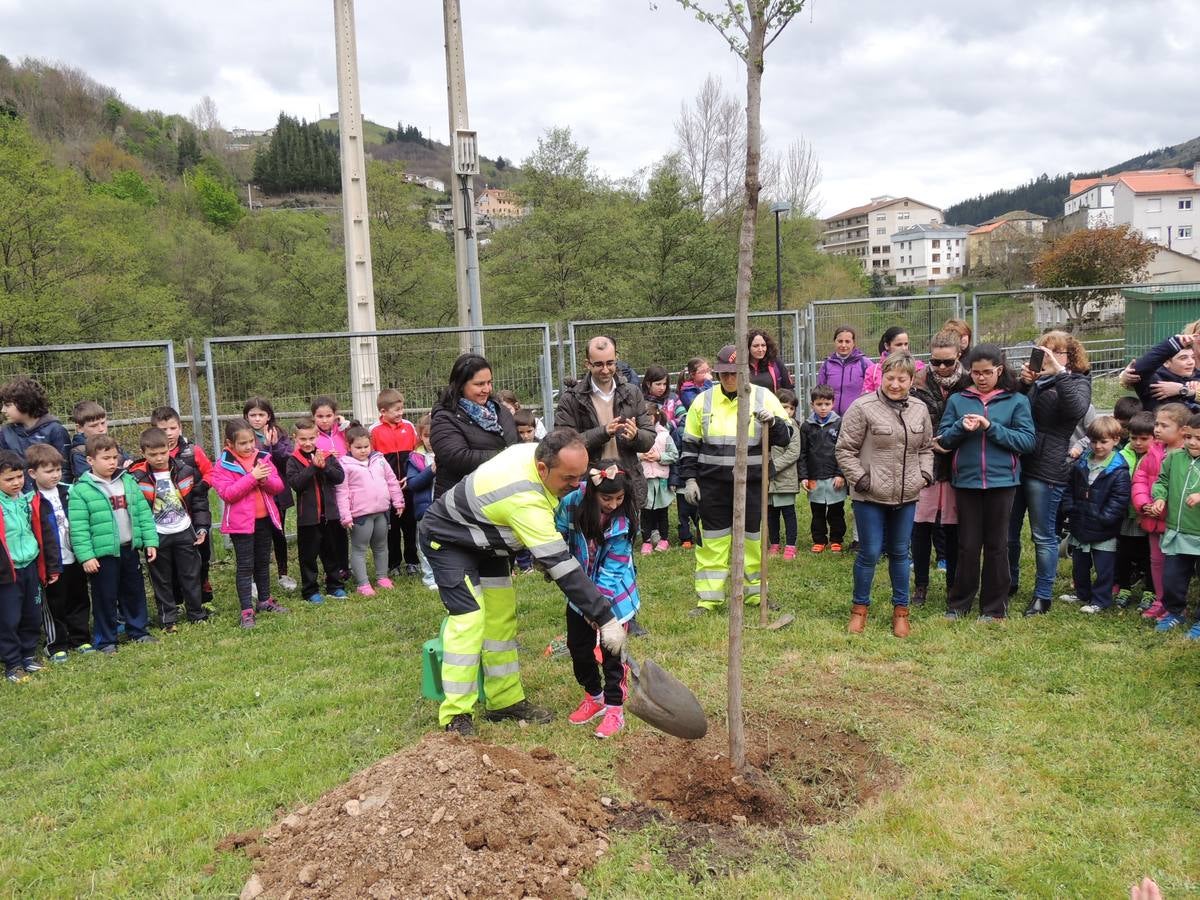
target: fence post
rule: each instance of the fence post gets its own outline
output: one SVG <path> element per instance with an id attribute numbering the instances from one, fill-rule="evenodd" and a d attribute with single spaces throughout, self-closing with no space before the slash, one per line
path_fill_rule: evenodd
<path id="1" fill-rule="evenodd" d="M 167 371 L 167 376 L 168 398 L 172 407 L 178 410 L 179 406 L 179 399 L 177 379 L 175 368 L 175 364 L 174 345 L 173 340 L 167 340 L 165 348 Z"/>
<path id="2" fill-rule="evenodd" d="M 819 366 L 817 359 L 817 344 L 815 318 L 816 308 L 816 301 L 812 301 L 807 308 L 807 326 L 808 344 L 810 352 L 812 365 L 809 371 L 809 392 L 817 386 Z"/>
<path id="3" fill-rule="evenodd" d="M 214 460 L 219 457 L 221 449 L 221 440 L 214 361 L 213 356 L 213 345 L 211 339 L 206 338 L 204 344 L 205 367 L 212 439 L 213 441 Z"/>
<path id="4" fill-rule="evenodd" d="M 791 314 L 792 323 L 792 330 L 793 350 L 796 362 L 796 382 L 801 388 L 800 393 L 801 399 L 805 394 L 804 386 L 807 382 L 803 375 L 804 353 L 801 341 L 801 331 L 799 322 L 800 312 L 793 310 Z M 803 401 L 801 401 L 801 408 L 803 408 Z"/>
<path id="5" fill-rule="evenodd" d="M 565 380 L 565 360 L 563 343 L 562 326 L 561 322 L 555 321 L 555 337 L 557 364 L 557 382 L 560 387 Z"/>
<path id="6" fill-rule="evenodd" d="M 193 433 L 199 440 L 203 434 L 203 423 L 199 387 L 199 377 L 198 373 L 194 339 L 188 338 L 186 342 L 186 360 L 189 388 L 189 397 L 192 408 L 192 421 Z"/>
<path id="7" fill-rule="evenodd" d="M 543 421 L 547 430 L 552 430 L 554 411 L 553 376 L 549 330 L 548 324 L 543 327 L 543 351 L 541 355 L 540 366 L 541 371 L 543 412 Z"/>
<path id="8" fill-rule="evenodd" d="M 978 292 L 972 292 L 971 297 L 971 323 L 973 339 L 976 343 L 980 342 L 978 317 L 979 309 Z"/>

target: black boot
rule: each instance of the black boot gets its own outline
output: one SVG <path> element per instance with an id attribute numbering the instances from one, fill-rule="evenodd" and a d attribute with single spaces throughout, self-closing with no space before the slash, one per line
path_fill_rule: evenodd
<path id="1" fill-rule="evenodd" d="M 914 587 L 911 595 L 910 604 L 914 606 L 921 606 L 925 604 L 927 597 L 927 586 Z"/>
<path id="2" fill-rule="evenodd" d="M 630 637 L 636 637 L 645 636 L 648 632 L 638 621 L 636 616 L 629 620 L 628 627 L 628 633 Z"/>
<path id="3" fill-rule="evenodd" d="M 1024 617 L 1029 617 L 1037 615 L 1043 615 L 1049 612 L 1051 601 L 1047 599 L 1038 598 L 1034 597 L 1023 613 Z"/>

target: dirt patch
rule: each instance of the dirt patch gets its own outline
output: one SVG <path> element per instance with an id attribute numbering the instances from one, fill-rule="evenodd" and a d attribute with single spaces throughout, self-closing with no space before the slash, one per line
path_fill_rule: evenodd
<path id="1" fill-rule="evenodd" d="M 237 835 L 222 841 L 222 850 L 244 846 L 247 852 L 256 851 L 255 873 L 242 894 L 244 900 L 254 897 L 326 898 L 337 897 L 403 898 L 412 897 L 558 897 L 587 896 L 575 878 L 607 850 L 611 814 L 595 784 L 576 782 L 573 770 L 542 747 L 528 753 L 438 733 L 428 735 L 416 746 L 377 763 L 315 802 L 282 818 L 255 842 L 252 835 Z"/>
<path id="2" fill-rule="evenodd" d="M 862 739 L 822 723 L 805 721 L 763 721 L 746 725 L 747 772 L 735 773 L 728 759 L 728 738 L 724 730 L 712 728 L 702 741 L 682 742 L 644 729 L 633 737 L 617 768 L 619 776 L 638 799 L 665 811 L 678 821 L 723 825 L 801 826 L 822 824 L 845 817 L 861 804 L 900 783 L 899 768 Z"/>

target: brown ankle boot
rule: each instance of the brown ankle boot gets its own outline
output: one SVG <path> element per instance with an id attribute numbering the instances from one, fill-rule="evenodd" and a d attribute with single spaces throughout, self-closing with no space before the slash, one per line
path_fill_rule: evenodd
<path id="1" fill-rule="evenodd" d="M 896 637 L 903 638 L 908 636 L 910 632 L 909 619 L 909 608 L 906 606 L 894 606 L 893 611 L 892 625 L 893 633 Z"/>
<path id="2" fill-rule="evenodd" d="M 865 627 L 868 615 L 869 607 L 864 604 L 853 604 L 852 611 L 848 627 L 848 632 L 856 634 L 862 633 Z"/>

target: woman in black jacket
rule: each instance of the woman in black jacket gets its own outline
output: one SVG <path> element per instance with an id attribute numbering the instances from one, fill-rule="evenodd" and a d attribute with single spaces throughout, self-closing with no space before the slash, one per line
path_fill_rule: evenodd
<path id="1" fill-rule="evenodd" d="M 1014 501 L 1009 530 L 1010 594 L 1016 593 L 1020 571 L 1021 531 L 1027 510 L 1035 549 L 1036 579 L 1032 600 L 1025 611 L 1025 616 L 1041 614 L 1049 611 L 1059 558 L 1056 524 L 1058 508 L 1069 480 L 1071 461 L 1069 455 L 1074 429 L 1086 413 L 1091 402 L 1090 370 L 1085 349 L 1075 337 L 1063 331 L 1050 331 L 1041 337 L 1036 345 L 1046 350 L 1041 372 L 1033 372 L 1028 365 L 1022 367 L 1018 386 L 1029 398 L 1036 429 L 1036 441 L 1033 452 L 1021 458 L 1021 486 Z"/>
<path id="2" fill-rule="evenodd" d="M 765 331 L 754 329 L 748 332 L 748 349 L 749 379 L 751 383 L 765 388 L 777 394 L 782 389 L 794 390 L 794 382 L 786 366 L 779 358 L 778 347 L 774 339 Z"/>
<path id="3" fill-rule="evenodd" d="M 436 470 L 434 496 L 439 497 L 489 459 L 507 447 L 518 442 L 517 430 L 511 414 L 492 398 L 492 376 L 490 364 L 483 356 L 465 353 L 456 360 L 451 370 L 449 384 L 431 415 L 430 443 L 435 457 Z"/>

